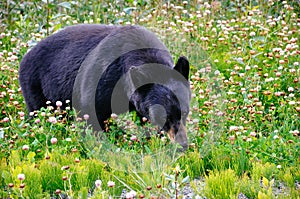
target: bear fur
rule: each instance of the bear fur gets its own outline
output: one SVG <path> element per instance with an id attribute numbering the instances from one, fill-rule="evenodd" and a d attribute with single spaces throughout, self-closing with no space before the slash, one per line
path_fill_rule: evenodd
<path id="1" fill-rule="evenodd" d="M 189 111 L 190 93 L 188 81 L 189 69 L 189 61 L 184 57 L 180 57 L 174 67 L 171 55 L 165 47 L 153 33 L 140 26 L 118 26 L 96 25 L 78 25 L 68 27 L 42 40 L 25 55 L 20 64 L 19 81 L 27 107 L 30 112 L 46 106 L 46 102 L 50 101 L 54 107 L 56 101 L 62 101 L 71 100 L 72 105 L 83 114 L 95 109 L 95 117 L 102 130 L 105 122 L 113 113 L 112 107 L 114 93 L 114 89 L 118 84 L 120 89 L 116 93 L 116 99 L 125 99 L 126 104 L 128 101 L 129 111 L 135 110 L 139 116 L 149 118 L 154 123 L 158 125 L 185 148 L 187 147 L 187 137 L 185 127 L 186 116 Z M 152 65 L 144 70 L 141 66 L 147 64 L 159 65 L 160 69 L 156 73 Z M 170 75 L 174 71 L 178 72 L 184 79 L 174 78 Z M 114 111 L 114 113 L 121 113 L 127 110 L 123 107 Z M 150 82 L 154 77 L 161 83 Z M 126 74 L 122 82 L 119 81 Z M 144 81 L 149 82 L 143 86 Z"/>

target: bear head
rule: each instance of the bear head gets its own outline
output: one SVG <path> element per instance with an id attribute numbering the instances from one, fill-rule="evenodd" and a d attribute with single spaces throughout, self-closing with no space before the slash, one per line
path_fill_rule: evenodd
<path id="1" fill-rule="evenodd" d="M 130 102 L 135 108 L 138 114 L 149 119 L 154 124 L 158 126 L 167 133 L 170 139 L 180 144 L 186 150 L 188 146 L 187 134 L 185 126 L 186 126 L 186 121 L 189 111 L 189 106 L 191 98 L 191 93 L 188 80 L 189 72 L 189 63 L 187 59 L 182 56 L 178 60 L 174 68 L 170 68 L 163 65 L 155 64 L 146 64 L 142 66 L 135 67 L 131 67 L 128 73 L 127 80 L 132 91 L 132 95 L 130 97 Z"/>

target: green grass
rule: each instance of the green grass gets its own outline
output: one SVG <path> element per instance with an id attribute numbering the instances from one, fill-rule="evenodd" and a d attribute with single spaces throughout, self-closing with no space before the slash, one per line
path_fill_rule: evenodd
<path id="1" fill-rule="evenodd" d="M 0 151 L 0 198 L 58 198 L 68 196 L 72 198 L 98 198 L 119 197 L 124 189 L 137 192 L 137 197 L 154 198 L 184 198 L 183 190 L 190 185 L 195 195 L 211 198 L 237 198 L 241 193 L 250 198 L 300 198 L 299 184 L 300 180 L 299 161 L 300 72 L 299 33 L 300 29 L 299 4 L 295 1 L 252 1 L 248 4 L 243 1 L 210 1 L 206 3 L 199 1 L 172 1 L 168 4 L 161 1 L 99 1 L 34 1 L 25 2 L 7 1 L 0 4 L 0 45 Z M 18 72 L 19 64 L 24 54 L 40 40 L 64 27 L 79 23 L 132 24 L 139 24 L 155 32 L 168 48 L 175 59 L 181 55 L 187 56 L 191 64 L 190 78 L 193 97 L 187 124 L 190 146 L 186 154 L 173 154 L 176 146 L 163 147 L 170 141 L 154 137 L 148 141 L 143 135 L 147 133 L 155 134 L 156 128 L 149 124 L 141 126 L 135 113 L 126 114 L 110 119 L 111 131 L 108 137 L 111 142 L 104 142 L 98 139 L 84 119 L 70 120 L 77 117 L 71 109 L 66 113 L 59 110 L 55 112 L 44 109 L 35 112 L 33 118 L 29 119 L 18 81 Z M 58 123 L 49 123 L 49 117 L 55 117 Z M 95 180 L 102 180 L 102 186 L 96 187 Z M 25 180 L 18 180 L 18 174 L 25 174 Z M 107 185 L 109 181 L 116 182 L 112 188 Z M 51 138 L 57 138 L 57 143 L 51 144 Z M 138 141 L 131 140 L 132 135 L 137 136 Z M 68 113 L 71 117 L 63 118 Z"/>

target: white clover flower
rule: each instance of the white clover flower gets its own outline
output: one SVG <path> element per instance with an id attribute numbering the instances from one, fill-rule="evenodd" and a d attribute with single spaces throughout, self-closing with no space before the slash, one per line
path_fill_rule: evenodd
<path id="1" fill-rule="evenodd" d="M 25 175 L 23 174 L 18 174 L 17 178 L 22 181 L 23 180 L 25 180 Z"/>
<path id="2" fill-rule="evenodd" d="M 53 124 L 57 123 L 57 119 L 54 117 L 49 117 L 48 121 Z"/>
<path id="3" fill-rule="evenodd" d="M 293 92 L 294 90 L 294 88 L 293 87 L 289 87 L 288 90 L 289 92 Z"/>
<path id="4" fill-rule="evenodd" d="M 250 132 L 250 136 L 255 137 L 256 135 L 256 133 L 254 132 Z"/>
<path id="5" fill-rule="evenodd" d="M 95 181 L 95 186 L 98 187 L 96 188 L 101 187 L 102 183 L 102 181 L 98 179 L 98 180 Z"/>
<path id="6" fill-rule="evenodd" d="M 277 165 L 277 168 L 280 169 L 283 167 L 281 165 Z"/>
<path id="7" fill-rule="evenodd" d="M 253 37 L 254 36 L 257 34 L 254 32 L 250 32 L 250 34 L 249 35 Z"/>
<path id="8" fill-rule="evenodd" d="M 131 142 L 132 141 L 137 141 L 138 140 L 137 136 L 133 135 L 130 137 Z"/>
<path id="9" fill-rule="evenodd" d="M 29 146 L 27 145 L 23 145 L 22 148 L 24 150 L 29 150 Z"/>
<path id="10" fill-rule="evenodd" d="M 132 199 L 136 197 L 137 193 L 135 191 L 131 190 L 130 192 L 126 193 L 125 197 L 127 198 L 125 199 Z"/>
<path id="11" fill-rule="evenodd" d="M 83 116 L 84 120 L 88 120 L 89 119 L 89 115 L 88 114 L 84 114 Z"/>
<path id="12" fill-rule="evenodd" d="M 56 140 L 58 139 L 54 137 L 53 138 L 52 137 L 50 141 L 52 144 L 56 144 L 58 140 Z"/>
<path id="13" fill-rule="evenodd" d="M 288 104 L 291 105 L 295 105 L 297 103 L 294 101 L 289 101 Z"/>
<path id="14" fill-rule="evenodd" d="M 113 119 L 115 119 L 119 116 L 117 114 L 113 113 L 112 112 L 111 117 Z"/>
<path id="15" fill-rule="evenodd" d="M 108 181 L 107 184 L 108 187 L 114 187 L 115 186 L 115 182 L 111 181 Z"/>
<path id="16" fill-rule="evenodd" d="M 56 101 L 56 105 L 57 107 L 61 107 L 62 106 L 62 102 L 60 101 Z"/>
<path id="17" fill-rule="evenodd" d="M 239 127 L 237 126 L 230 126 L 229 131 L 238 131 L 239 129 Z"/>

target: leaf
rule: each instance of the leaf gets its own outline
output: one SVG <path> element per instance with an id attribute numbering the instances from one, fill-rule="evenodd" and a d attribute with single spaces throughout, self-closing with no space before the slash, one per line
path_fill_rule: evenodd
<path id="1" fill-rule="evenodd" d="M 124 12 L 127 14 L 130 14 L 132 10 L 136 10 L 136 7 L 126 7 L 128 8 L 124 8 Z"/>
<path id="2" fill-rule="evenodd" d="M 35 139 L 31 144 L 34 146 L 36 146 L 40 143 L 38 139 Z"/>
<path id="3" fill-rule="evenodd" d="M 260 191 L 258 193 L 258 199 L 267 199 L 267 198 L 266 194 L 265 194 Z"/>
<path id="4" fill-rule="evenodd" d="M 71 9 L 71 4 L 68 2 L 64 2 L 60 3 L 57 5 L 63 7 L 67 9 Z"/>
<path id="5" fill-rule="evenodd" d="M 240 57 L 238 58 L 234 58 L 237 62 L 243 65 L 245 65 L 245 63 L 244 63 L 242 58 Z"/>
<path id="6" fill-rule="evenodd" d="M 6 181 L 4 182 L 9 182 L 11 179 L 11 175 L 8 171 L 4 170 L 3 172 L 2 170 L 2 178 Z"/>
<path id="7" fill-rule="evenodd" d="M 35 158 L 36 153 L 31 151 L 31 152 L 28 153 L 27 157 L 30 162 L 34 162 L 35 161 L 34 156 Z"/>
<path id="8" fill-rule="evenodd" d="M 80 189 L 80 198 L 84 199 L 88 198 L 88 189 L 85 187 L 84 187 Z"/>
<path id="9" fill-rule="evenodd" d="M 188 183 L 190 181 L 189 176 L 186 176 L 182 181 L 182 183 Z"/>
<path id="10" fill-rule="evenodd" d="M 165 178 L 166 176 L 166 180 L 170 181 L 174 181 L 175 180 L 175 176 L 173 175 L 169 175 L 165 173 L 164 174 Z"/>
<path id="11" fill-rule="evenodd" d="M 262 181 L 264 186 L 267 187 L 269 186 L 269 182 L 267 178 L 263 177 Z"/>
<path id="12" fill-rule="evenodd" d="M 3 139 L 4 137 L 4 132 L 1 128 L 0 130 L 0 139 Z"/>

